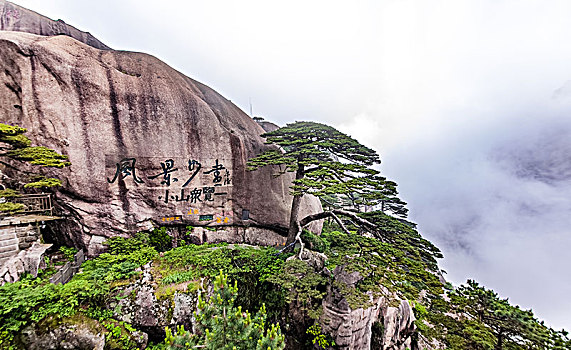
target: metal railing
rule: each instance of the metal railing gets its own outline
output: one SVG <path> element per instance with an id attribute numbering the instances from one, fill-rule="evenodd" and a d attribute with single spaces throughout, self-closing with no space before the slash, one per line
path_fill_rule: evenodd
<path id="1" fill-rule="evenodd" d="M 20 203 L 24 205 L 24 209 L 21 213 L 28 214 L 37 213 L 35 214 L 44 213 L 49 213 L 50 217 L 53 213 L 53 210 L 51 194 L 44 194 L 30 194 L 22 195 L 13 199 L 14 203 Z"/>
<path id="2" fill-rule="evenodd" d="M 73 262 L 68 262 L 50 278 L 50 283 L 55 284 L 65 284 L 78 272 L 80 267 L 82 263 L 86 261 L 86 258 L 82 250 L 80 250 L 75 254 Z"/>

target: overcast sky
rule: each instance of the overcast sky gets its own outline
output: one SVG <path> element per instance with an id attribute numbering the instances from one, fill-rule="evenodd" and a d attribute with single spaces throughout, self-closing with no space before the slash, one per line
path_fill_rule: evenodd
<path id="1" fill-rule="evenodd" d="M 85 30 L 113 48 L 151 53 L 190 77 L 207 84 L 249 113 L 251 99 L 254 113 L 282 125 L 297 120 L 314 120 L 331 124 L 378 151 L 383 159 L 382 172 L 399 184 L 400 191 L 423 235 L 437 244 L 446 255 L 440 266 L 448 271 L 447 278 L 457 285 L 470 277 L 525 308 L 530 308 L 554 327 L 571 329 L 571 150 L 571 0 L 482 0 L 280 1 L 142 1 L 15 0 L 17 4 Z"/>

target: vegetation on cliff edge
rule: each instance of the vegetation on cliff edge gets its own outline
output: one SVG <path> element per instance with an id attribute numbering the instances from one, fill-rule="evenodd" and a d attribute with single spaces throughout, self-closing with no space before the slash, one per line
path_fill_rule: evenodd
<path id="1" fill-rule="evenodd" d="M 24 128 L 0 123 L 0 156 L 13 160 L 22 161 L 35 165 L 46 167 L 62 168 L 71 164 L 67 161 L 67 156 L 60 154 L 54 150 L 43 146 L 31 146 L 31 140 L 23 134 L 28 131 Z M 0 192 L 0 197 L 4 199 L 4 202 L 0 203 L 0 211 L 13 213 L 23 210 L 25 205 L 11 201 L 20 196 L 20 190 L 28 189 L 47 188 L 61 186 L 61 180 L 54 178 L 49 178 L 26 169 L 21 169 L 12 164 L 0 161 L 4 165 L 17 172 L 18 172 L 18 181 L 14 181 L 13 186 L 23 187 L 18 190 L 6 188 Z"/>

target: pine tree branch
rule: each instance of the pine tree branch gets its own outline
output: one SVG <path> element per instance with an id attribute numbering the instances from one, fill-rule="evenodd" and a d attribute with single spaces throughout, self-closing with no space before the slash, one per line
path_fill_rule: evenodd
<path id="1" fill-rule="evenodd" d="M 341 215 L 350 217 L 361 225 L 371 228 L 376 228 L 376 225 L 358 216 L 356 213 L 349 211 L 341 209 L 335 209 L 331 210 L 309 215 L 303 218 L 299 222 L 299 226 L 303 227 L 307 226 L 311 222 L 329 217 L 333 217 L 332 214 L 337 215 Z"/>
<path id="2" fill-rule="evenodd" d="M 331 215 L 333 218 L 339 225 L 344 232 L 348 234 L 351 234 L 342 221 L 336 214 L 332 213 L 331 214 Z"/>

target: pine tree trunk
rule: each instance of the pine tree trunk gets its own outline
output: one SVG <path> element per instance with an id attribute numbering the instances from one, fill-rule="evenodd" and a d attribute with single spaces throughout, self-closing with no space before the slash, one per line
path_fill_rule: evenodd
<path id="1" fill-rule="evenodd" d="M 290 213 L 290 218 L 288 234 L 287 238 L 286 245 L 288 245 L 294 242 L 299 229 L 299 210 L 303 194 L 298 195 L 293 196 L 291 212 Z M 296 180 L 302 179 L 304 176 L 304 166 L 300 165 L 296 172 Z"/>
<path id="2" fill-rule="evenodd" d="M 501 328 L 500 331 L 497 336 L 497 342 L 495 348 L 495 350 L 502 350 L 503 346 L 503 331 Z"/>
<path id="3" fill-rule="evenodd" d="M 290 216 L 290 220 L 287 240 L 285 245 L 288 245 L 294 242 L 297 234 L 299 230 L 299 220 L 298 220 L 300 204 L 301 203 L 302 195 L 296 195 L 293 199 L 292 204 L 292 208 Z"/>

